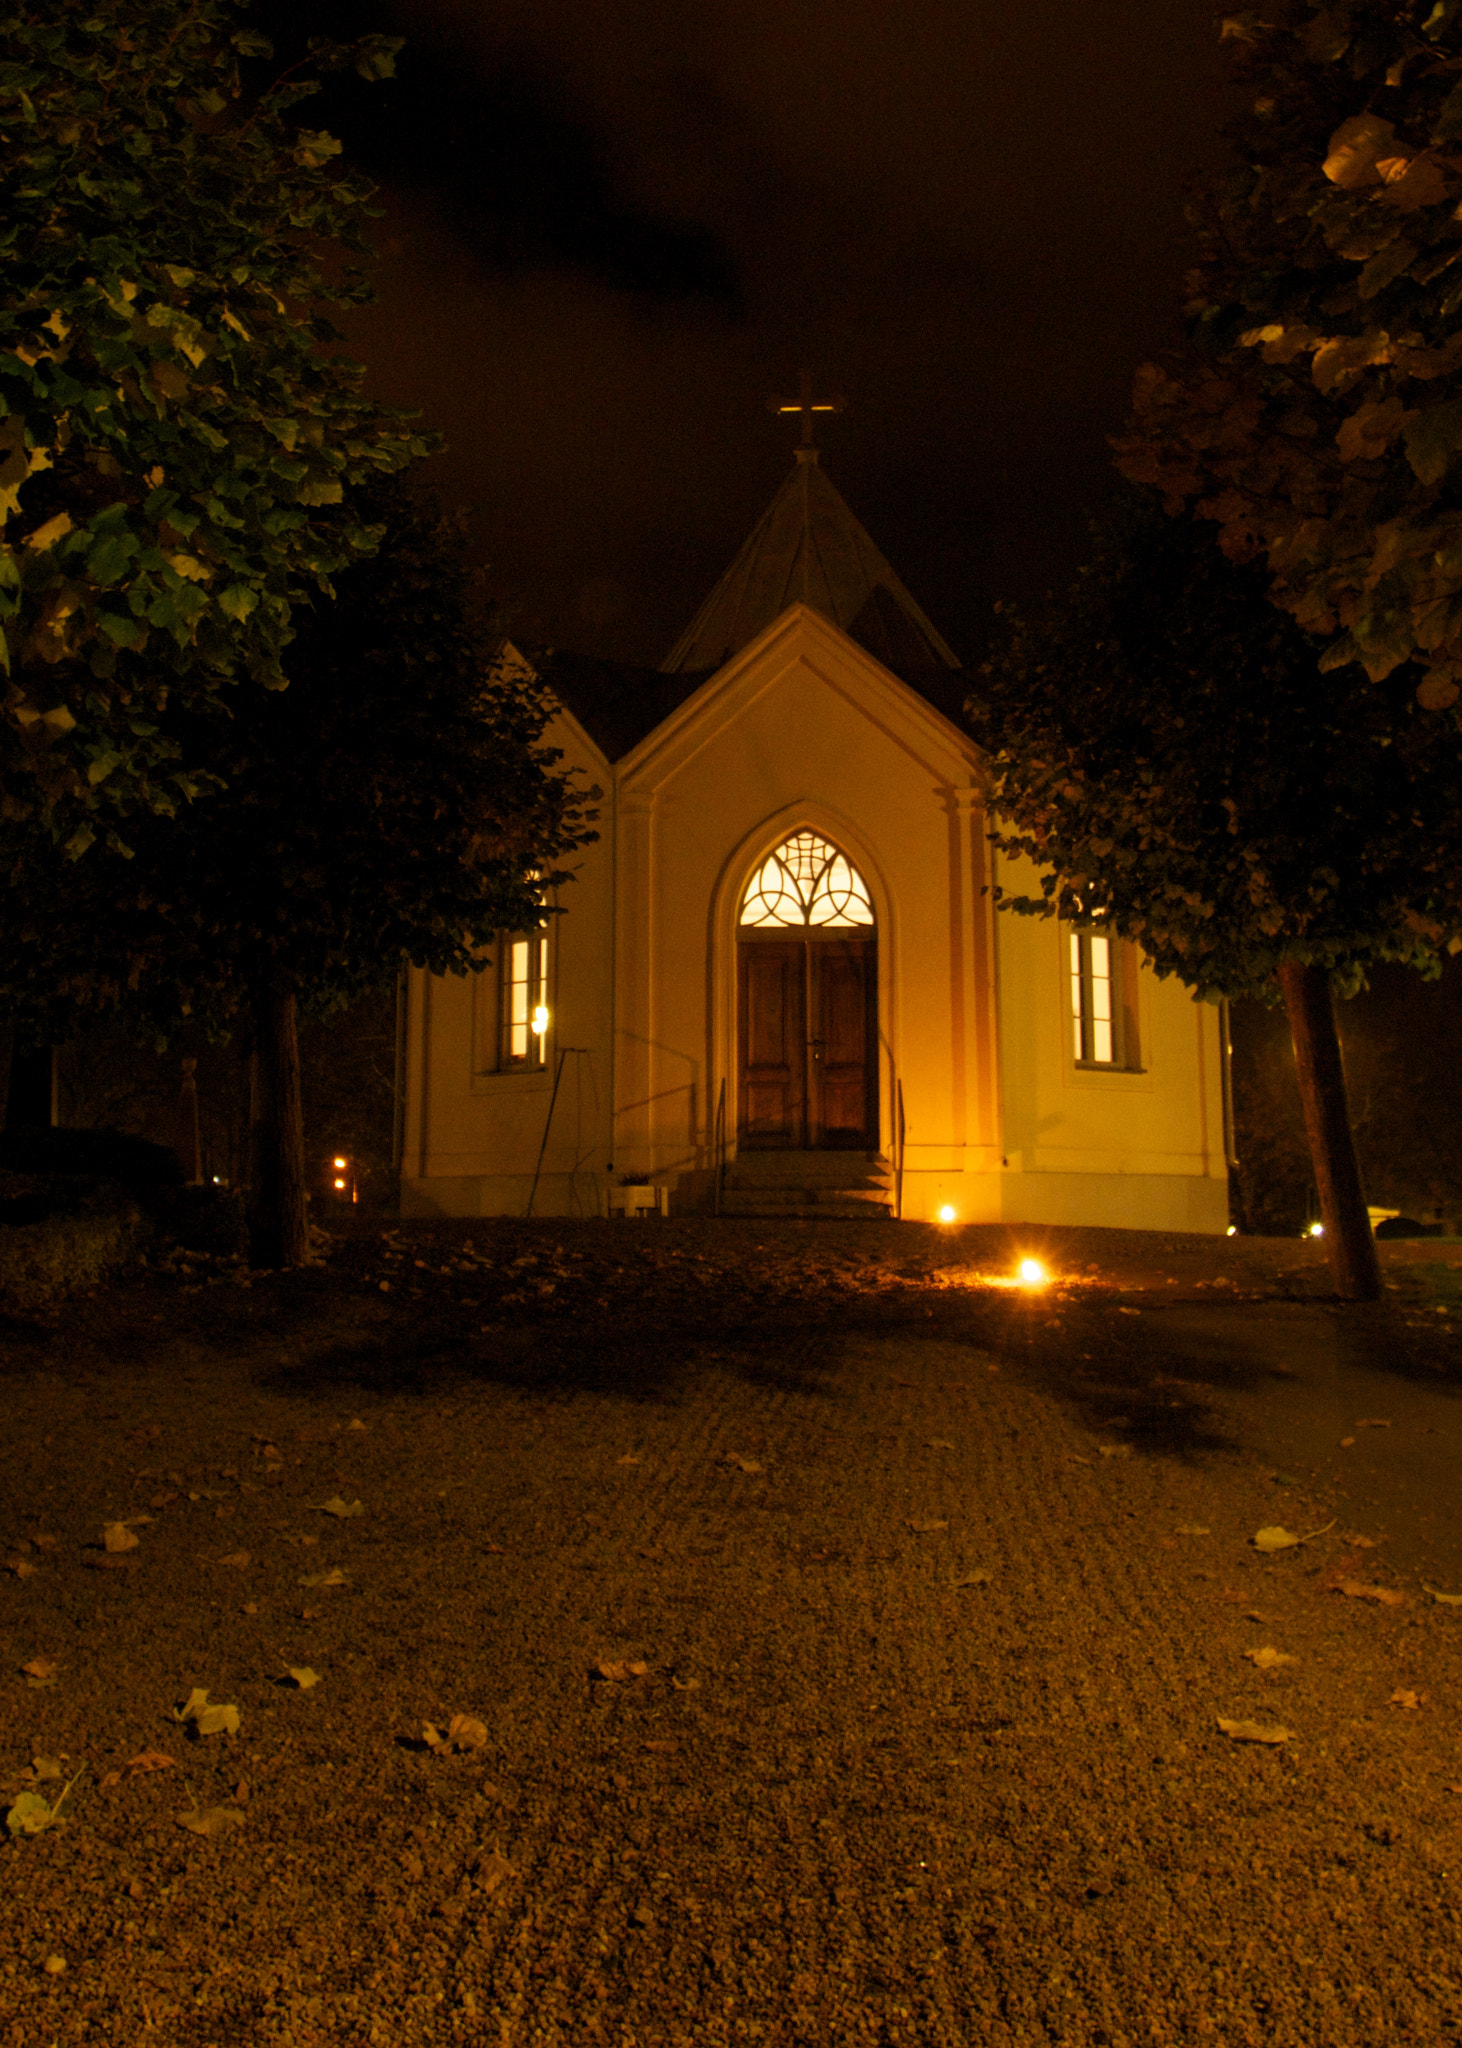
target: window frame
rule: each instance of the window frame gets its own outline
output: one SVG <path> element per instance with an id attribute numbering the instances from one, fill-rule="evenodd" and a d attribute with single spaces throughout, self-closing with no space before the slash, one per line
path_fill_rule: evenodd
<path id="1" fill-rule="evenodd" d="M 1063 950 L 1064 1027 L 1069 1059 L 1076 1072 L 1102 1074 L 1144 1072 L 1140 1056 L 1135 947 L 1100 922 L 1066 925 L 1067 942 Z M 1103 1026 L 1110 1034 L 1110 1057 L 1102 1058 L 1095 1052 Z M 1101 975 L 1094 957 L 1094 942 L 1106 947 L 1107 974 Z M 1099 998 L 1105 983 L 1108 1015 L 1102 1016 Z"/>
<path id="2" fill-rule="evenodd" d="M 546 924 L 525 932 L 500 931 L 497 942 L 496 1063 L 493 1071 L 503 1075 L 531 1075 L 543 1072 L 548 1065 L 548 1041 L 552 1028 L 553 1008 L 548 996 L 553 954 L 549 942 L 549 928 Z M 545 1028 L 535 1033 L 531 1019 L 539 1007 L 547 1012 Z M 516 972 L 520 950 L 524 952 L 526 972 L 520 980 Z M 522 1033 L 523 1051 L 514 1051 L 514 1037 Z M 515 993 L 521 988 L 524 996 L 521 1005 L 515 1003 Z"/>

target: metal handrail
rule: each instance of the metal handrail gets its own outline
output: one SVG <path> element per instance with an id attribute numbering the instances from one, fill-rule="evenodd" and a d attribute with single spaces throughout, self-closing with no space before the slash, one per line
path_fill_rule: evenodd
<path id="1" fill-rule="evenodd" d="M 902 1220 L 902 1200 L 906 1127 L 902 1081 L 900 1077 L 896 1082 L 895 1174 L 895 1220 Z"/>
<path id="2" fill-rule="evenodd" d="M 726 1080 L 723 1075 L 720 1084 L 716 1116 L 714 1145 L 715 1159 L 714 1213 L 718 1217 L 722 1214 L 726 1145 Z"/>

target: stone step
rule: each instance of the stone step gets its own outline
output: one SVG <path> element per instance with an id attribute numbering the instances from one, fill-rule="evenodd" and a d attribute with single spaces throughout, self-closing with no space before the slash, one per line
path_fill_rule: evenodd
<path id="1" fill-rule="evenodd" d="M 891 1193 L 886 1187 L 854 1188 L 728 1187 L 722 1191 L 722 1213 L 730 1215 L 764 1215 L 829 1214 L 835 1212 L 849 1216 L 863 1216 L 886 1213 L 891 1206 Z"/>
<path id="2" fill-rule="evenodd" d="M 768 1221 L 802 1220 L 813 1221 L 883 1221 L 892 1217 L 892 1201 L 842 1200 L 825 1196 L 810 1202 L 791 1201 L 773 1206 L 764 1199 L 743 1190 L 727 1191 L 722 1198 L 722 1217 Z"/>
<path id="3" fill-rule="evenodd" d="M 725 1185 L 747 1188 L 800 1187 L 821 1188 L 885 1186 L 892 1180 L 892 1168 L 877 1155 L 849 1152 L 799 1153 L 746 1153 L 727 1163 Z"/>

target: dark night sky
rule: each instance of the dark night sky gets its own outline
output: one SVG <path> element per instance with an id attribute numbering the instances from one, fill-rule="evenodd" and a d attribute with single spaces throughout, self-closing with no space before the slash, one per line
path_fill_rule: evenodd
<path id="1" fill-rule="evenodd" d="M 800 365 L 850 406 L 820 433 L 827 471 L 956 650 L 974 655 L 996 597 L 1026 597 L 1065 577 L 1078 558 L 1082 504 L 1102 489 L 1135 363 L 1172 339 L 1186 249 L 1181 190 L 1194 170 L 1215 159 L 1225 106 L 1224 62 L 1207 0 L 923 0 L 902 9 L 860 0 L 798 0 L 775 8 L 742 0 L 500 0 L 305 0 L 291 9 L 273 0 L 259 10 L 284 51 L 298 33 L 380 28 L 409 37 L 394 84 L 334 89 L 318 114 L 381 183 L 379 304 L 350 323 L 376 395 L 420 408 L 449 444 L 429 470 L 444 499 L 478 506 L 475 540 L 519 635 L 647 663 L 662 657 L 786 474 L 795 425 L 767 414 L 767 398 L 794 395 Z"/>

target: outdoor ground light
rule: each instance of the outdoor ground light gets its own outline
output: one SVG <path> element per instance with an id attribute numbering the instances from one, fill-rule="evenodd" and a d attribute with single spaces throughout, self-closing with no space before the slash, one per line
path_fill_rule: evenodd
<path id="1" fill-rule="evenodd" d="M 953 1206 L 946 1204 L 938 1210 L 938 1220 L 944 1224 L 953 1223 L 956 1219 L 956 1211 Z"/>
<path id="2" fill-rule="evenodd" d="M 1306 1233 L 1309 1237 L 1321 1237 L 1325 1234 L 1324 1230 L 1324 1226 L 1322 1222 L 1315 1222 L 1310 1225 Z"/>
<path id="3" fill-rule="evenodd" d="M 1022 1284 L 1032 1287 L 1044 1285 L 1048 1277 L 1045 1269 L 1039 1261 L 1033 1258 L 1026 1258 L 1021 1261 L 1018 1271 L 1018 1276 Z"/>

